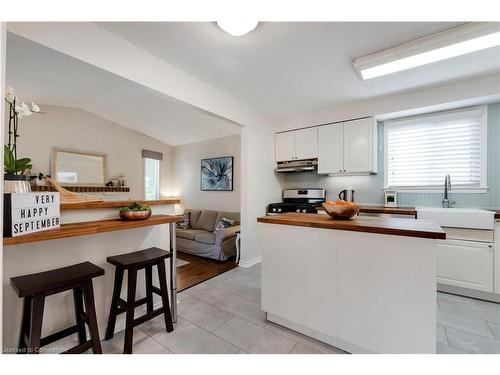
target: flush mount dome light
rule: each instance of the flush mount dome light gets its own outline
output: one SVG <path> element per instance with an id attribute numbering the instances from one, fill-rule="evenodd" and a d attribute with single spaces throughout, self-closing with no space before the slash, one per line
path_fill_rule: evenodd
<path id="1" fill-rule="evenodd" d="M 500 23 L 485 22 L 483 23 L 470 23 L 441 32 L 400 45 L 374 54 L 359 58 L 354 60 L 353 66 L 361 79 L 365 80 L 405 70 L 482 50 L 500 45 Z"/>
<path id="2" fill-rule="evenodd" d="M 217 26 L 227 33 L 233 36 L 242 36 L 254 30 L 258 26 L 259 21 L 248 21 L 238 20 L 232 20 L 218 21 L 216 22 Z"/>

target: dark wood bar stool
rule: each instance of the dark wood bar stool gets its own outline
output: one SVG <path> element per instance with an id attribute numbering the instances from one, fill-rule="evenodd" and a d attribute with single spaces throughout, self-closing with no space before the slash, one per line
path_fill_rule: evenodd
<path id="1" fill-rule="evenodd" d="M 126 322 L 123 354 L 132 354 L 133 338 L 133 329 L 139 325 L 163 313 L 167 332 L 173 332 L 173 326 L 169 304 L 165 264 L 165 259 L 170 258 L 172 268 L 172 258 L 170 252 L 154 247 L 148 249 L 121 255 L 113 256 L 107 258 L 108 262 L 116 266 L 115 275 L 114 287 L 105 339 L 108 340 L 112 338 L 114 334 L 116 319 L 117 315 L 126 312 Z M 136 300 L 136 291 L 137 271 L 145 268 L 146 292 L 146 297 Z M 128 270 L 127 301 L 124 301 L 120 296 L 123 278 L 125 270 Z M 146 303 L 147 309 L 146 314 L 134 319 L 134 309 Z M 160 288 L 153 286 L 152 279 L 152 270 L 154 266 L 157 266 Z M 162 307 L 157 309 L 153 310 L 153 293 L 161 296 L 162 300 Z"/>
<path id="2" fill-rule="evenodd" d="M 24 299 L 18 353 L 38 354 L 41 347 L 52 343 L 72 334 L 78 333 L 79 344 L 63 353 L 75 354 L 84 352 L 91 348 L 94 353 L 102 353 L 96 315 L 92 279 L 104 275 L 103 269 L 89 262 L 84 262 L 70 266 L 44 272 L 11 278 L 11 285 L 19 297 Z M 45 298 L 47 296 L 69 290 L 73 290 L 76 324 L 46 337 L 41 338 Z M 85 324 L 89 326 L 90 339 L 87 340 Z"/>

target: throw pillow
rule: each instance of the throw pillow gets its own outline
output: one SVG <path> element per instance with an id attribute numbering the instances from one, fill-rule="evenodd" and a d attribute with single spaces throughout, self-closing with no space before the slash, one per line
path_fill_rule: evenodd
<path id="1" fill-rule="evenodd" d="M 236 221 L 228 219 L 224 217 L 216 224 L 213 234 L 214 233 L 219 230 L 233 226 L 234 226 L 235 222 Z"/>

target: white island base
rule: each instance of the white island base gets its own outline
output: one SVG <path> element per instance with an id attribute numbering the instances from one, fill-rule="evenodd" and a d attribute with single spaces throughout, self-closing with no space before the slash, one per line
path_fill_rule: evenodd
<path id="1" fill-rule="evenodd" d="M 436 353 L 436 239 L 286 225 L 262 223 L 261 228 L 262 272 L 262 310 L 266 312 L 268 320 L 302 333 L 351 353 Z"/>

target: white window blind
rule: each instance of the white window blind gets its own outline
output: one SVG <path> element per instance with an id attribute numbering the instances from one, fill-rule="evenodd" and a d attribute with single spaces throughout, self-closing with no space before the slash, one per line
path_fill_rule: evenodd
<path id="1" fill-rule="evenodd" d="M 395 188 L 433 188 L 442 186 L 446 175 L 450 174 L 453 186 L 464 188 L 481 188 L 486 187 L 486 107 L 475 107 L 457 111 L 437 113 L 404 119 L 389 121 L 385 123 L 385 164 L 386 168 L 385 183 L 386 187 Z"/>

